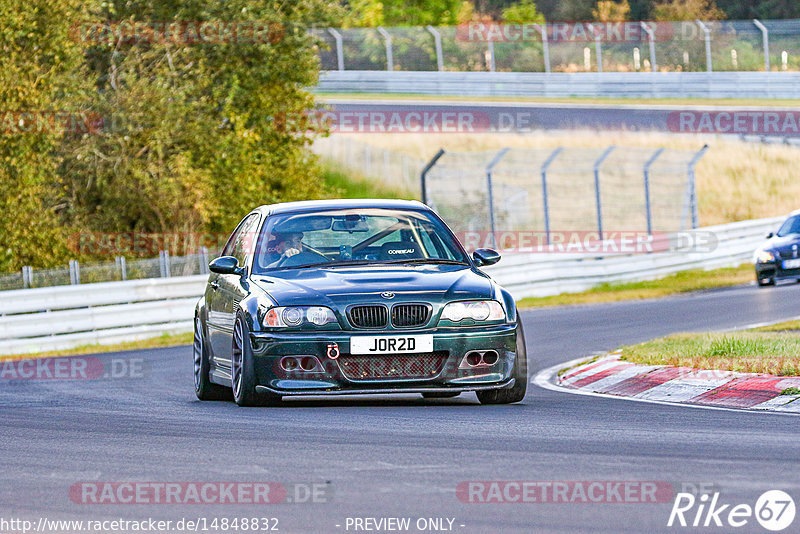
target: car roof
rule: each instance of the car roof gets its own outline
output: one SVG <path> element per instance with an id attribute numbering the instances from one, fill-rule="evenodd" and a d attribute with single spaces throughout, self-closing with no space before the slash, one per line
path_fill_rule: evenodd
<path id="1" fill-rule="evenodd" d="M 263 205 L 253 210 L 271 215 L 274 214 L 331 209 L 372 208 L 401 209 L 430 210 L 428 206 L 418 201 L 387 199 L 328 199 L 324 200 L 299 201 L 280 203 L 268 205 Z"/>

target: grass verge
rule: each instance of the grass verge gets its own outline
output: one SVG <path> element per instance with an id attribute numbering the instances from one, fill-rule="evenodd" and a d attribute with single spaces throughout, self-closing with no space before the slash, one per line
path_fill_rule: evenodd
<path id="1" fill-rule="evenodd" d="M 622 360 L 645 365 L 667 365 L 719 370 L 754 373 L 765 373 L 780 376 L 800 376 L 800 332 L 796 328 L 800 322 L 791 321 L 766 327 L 729 333 L 686 333 L 676 334 L 638 344 L 621 347 Z"/>
<path id="2" fill-rule="evenodd" d="M 679 272 L 657 280 L 621 283 L 605 283 L 585 291 L 544 297 L 531 297 L 520 300 L 517 304 L 519 308 L 597 303 L 655 298 L 701 290 L 744 284 L 754 280 L 753 267 L 749 263 L 738 267 L 709 270 L 691 270 Z"/>
<path id="3" fill-rule="evenodd" d="M 378 198 L 401 199 L 414 199 L 418 196 L 411 192 L 391 187 L 376 180 L 354 175 L 353 171 L 345 169 L 332 162 L 324 162 L 323 167 L 322 178 L 330 198 Z"/>
<path id="4" fill-rule="evenodd" d="M 193 339 L 193 334 L 190 332 L 181 334 L 163 334 L 160 336 L 141 340 L 109 345 L 86 345 L 64 350 L 42 352 L 30 354 L 10 355 L 0 356 L 0 361 L 52 357 L 92 354 L 110 352 L 114 352 L 167 347 L 177 346 L 191 344 Z"/>

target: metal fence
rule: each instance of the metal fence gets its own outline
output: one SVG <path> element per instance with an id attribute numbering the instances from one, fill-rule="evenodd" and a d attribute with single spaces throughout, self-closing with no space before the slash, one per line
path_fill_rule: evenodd
<path id="1" fill-rule="evenodd" d="M 364 177 L 375 180 L 384 185 L 400 192 L 407 192 L 414 195 L 419 189 L 419 173 L 425 164 L 424 160 L 388 150 L 344 136 L 334 135 L 327 137 L 316 138 L 311 148 L 318 155 Z"/>
<path id="2" fill-rule="evenodd" d="M 504 148 L 498 151 L 459 153 L 440 151 L 421 175 L 422 199 L 440 214 L 456 232 L 491 232 L 491 236 L 510 231 L 540 232 L 548 239 L 553 231 L 597 231 L 602 239 L 605 231 L 673 232 L 699 227 L 694 168 L 708 147 L 696 152 L 611 146 L 597 149 L 560 147 L 555 149 L 523 148 Z"/>
<path id="3" fill-rule="evenodd" d="M 128 259 L 123 256 L 116 257 L 114 262 L 92 263 L 82 264 L 75 260 L 70 260 L 67 268 L 43 269 L 36 269 L 26 266 L 18 273 L 0 274 L 0 291 L 56 286 L 156 278 L 181 277 L 202 274 L 208 274 L 209 252 L 206 247 L 200 247 L 197 253 L 183 256 L 172 256 L 166 251 L 160 251 L 158 258 L 144 259 Z"/>
<path id="4" fill-rule="evenodd" d="M 556 72 L 757 71 L 800 71 L 800 20 L 754 20 L 596 23 L 589 22 L 529 24 L 472 23 L 459 26 L 328 29 L 312 30 L 322 43 L 319 54 L 323 70 L 458 71 Z"/>

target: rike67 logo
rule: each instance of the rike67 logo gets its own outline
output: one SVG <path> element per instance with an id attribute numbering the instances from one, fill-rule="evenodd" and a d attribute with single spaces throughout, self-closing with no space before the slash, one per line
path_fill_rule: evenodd
<path id="1" fill-rule="evenodd" d="M 754 506 L 745 503 L 737 504 L 724 503 L 720 502 L 720 493 L 703 494 L 698 497 L 690 493 L 677 493 L 669 518 L 667 526 L 694 527 L 727 527 L 738 528 L 750 525 L 753 518 L 765 529 L 772 531 L 781 531 L 789 527 L 793 523 L 796 512 L 795 503 L 791 496 L 781 490 L 771 490 L 762 494 L 757 500 Z"/>

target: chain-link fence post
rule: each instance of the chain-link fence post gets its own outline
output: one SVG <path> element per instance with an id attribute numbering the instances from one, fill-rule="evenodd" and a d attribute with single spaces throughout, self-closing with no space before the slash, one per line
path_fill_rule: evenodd
<path id="1" fill-rule="evenodd" d="M 640 22 L 641 27 L 647 34 L 648 38 L 649 50 L 650 54 L 651 72 L 653 73 L 657 72 L 656 54 L 654 33 L 651 27 L 644 22 Z"/>
<path id="2" fill-rule="evenodd" d="M 491 72 L 495 72 L 495 58 L 494 41 L 490 38 L 488 42 L 489 70 Z"/>
<path id="3" fill-rule="evenodd" d="M 208 248 L 204 246 L 198 247 L 199 261 L 199 270 L 200 274 L 209 274 L 209 259 Z"/>
<path id="4" fill-rule="evenodd" d="M 344 71 L 343 46 L 342 40 L 342 36 L 340 32 L 333 28 L 328 28 L 328 31 L 334 38 L 336 45 L 337 66 L 339 71 Z"/>
<path id="5" fill-rule="evenodd" d="M 647 229 L 648 235 L 652 235 L 652 214 L 651 207 L 650 184 L 650 168 L 659 156 L 666 150 L 663 147 L 656 150 L 654 154 L 648 159 L 643 168 L 645 202 L 645 204 Z"/>
<path id="6" fill-rule="evenodd" d="M 757 28 L 762 32 L 763 50 L 764 58 L 765 72 L 770 72 L 769 44 L 769 34 L 768 30 L 764 24 L 757 19 L 752 19 Z"/>
<path id="7" fill-rule="evenodd" d="M 80 284 L 80 266 L 78 260 L 69 260 L 69 265 L 70 285 L 76 285 Z"/>
<path id="8" fill-rule="evenodd" d="M 602 206 L 600 184 L 600 180 L 599 178 L 601 165 L 616 147 L 613 145 L 607 148 L 603 153 L 595 162 L 593 167 L 595 187 L 597 222 L 598 231 L 600 239 L 603 240 L 603 229 Z"/>
<path id="9" fill-rule="evenodd" d="M 696 22 L 704 34 L 707 72 L 712 72 L 713 70 L 712 64 L 711 45 L 711 39 L 710 30 L 701 20 L 696 20 Z"/>
<path id="10" fill-rule="evenodd" d="M 425 27 L 429 33 L 431 33 L 434 38 L 435 53 L 436 53 L 438 71 L 444 71 L 443 58 L 443 53 L 442 49 L 441 34 L 433 26 L 429 25 Z"/>
<path id="11" fill-rule="evenodd" d="M 387 71 L 393 71 L 393 59 L 392 40 L 391 36 L 387 30 L 381 26 L 379 26 L 375 29 L 382 35 L 384 39 L 386 55 Z"/>
<path id="12" fill-rule="evenodd" d="M 602 32 L 596 30 L 595 26 L 590 24 L 589 26 L 592 30 L 595 35 L 595 45 L 596 53 L 597 71 L 599 73 L 603 73 L 602 47 Z"/>
<path id="13" fill-rule="evenodd" d="M 551 73 L 551 68 L 549 52 L 549 42 L 547 30 L 547 24 L 538 24 L 534 23 L 532 26 L 538 30 L 542 38 L 544 69 L 546 73 Z"/>
<path id="14" fill-rule="evenodd" d="M 510 149 L 506 147 L 501 149 L 488 164 L 486 168 L 486 173 L 488 197 L 488 202 L 490 226 L 492 239 L 491 240 L 494 248 L 497 248 L 495 212 L 492 178 L 492 172 L 494 168 Z"/>
<path id="15" fill-rule="evenodd" d="M 428 172 L 445 153 L 445 149 L 440 149 L 422 170 L 420 176 L 421 198 L 423 203 L 426 204 L 428 203 L 427 187 L 426 181 Z"/>
<path id="16" fill-rule="evenodd" d="M 688 165 L 688 178 L 687 182 L 688 194 L 688 205 L 691 210 L 692 229 L 695 229 L 699 227 L 699 218 L 695 174 L 695 169 L 696 165 L 706 152 L 710 146 L 704 145 L 692 158 Z M 682 221 L 682 230 L 684 225 Z"/>
<path id="17" fill-rule="evenodd" d="M 33 283 L 33 278 L 32 267 L 28 266 L 23 266 L 22 269 L 23 288 L 27 289 L 32 287 Z"/>
<path id="18" fill-rule="evenodd" d="M 127 280 L 127 268 L 126 257 L 122 256 L 115 257 L 115 262 L 116 266 L 120 273 L 121 280 Z"/>
<path id="19" fill-rule="evenodd" d="M 564 147 L 558 147 L 550 154 L 541 166 L 541 181 L 543 205 L 543 212 L 545 232 L 545 241 L 548 246 L 550 243 L 550 221 L 549 202 L 547 182 L 547 170 L 550 165 L 562 151 Z"/>
<path id="20" fill-rule="evenodd" d="M 167 278 L 171 276 L 170 269 L 169 252 L 165 250 L 161 250 L 159 253 L 159 260 L 160 274 L 162 278 Z"/>

